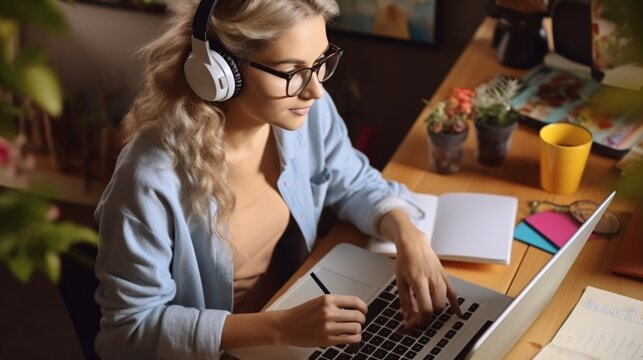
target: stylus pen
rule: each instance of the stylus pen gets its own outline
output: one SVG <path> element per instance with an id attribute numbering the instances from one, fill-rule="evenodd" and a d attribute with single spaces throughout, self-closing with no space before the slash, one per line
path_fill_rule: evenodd
<path id="1" fill-rule="evenodd" d="M 311 272 L 310 275 L 313 279 L 315 282 L 324 293 L 325 294 L 330 294 L 330 292 L 317 276 L 314 272 Z"/>
<path id="2" fill-rule="evenodd" d="M 328 289 L 321 281 L 314 272 L 311 272 L 310 275 L 318 286 L 323 292 L 325 294 L 330 294 L 330 292 Z M 353 344 L 349 344 L 347 350 L 351 353 L 356 353 L 359 351 L 360 345 L 359 343 L 355 343 Z"/>

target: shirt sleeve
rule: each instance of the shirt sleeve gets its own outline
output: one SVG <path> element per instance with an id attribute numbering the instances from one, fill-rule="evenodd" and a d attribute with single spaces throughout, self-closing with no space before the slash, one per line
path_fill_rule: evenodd
<path id="1" fill-rule="evenodd" d="M 422 219 L 426 216 L 425 212 L 414 202 L 399 197 L 393 196 L 388 196 L 382 200 L 378 205 L 382 213 L 385 213 L 396 208 L 404 210 L 414 222 L 416 222 Z"/>
<path id="2" fill-rule="evenodd" d="M 418 209 L 411 199 L 411 194 L 404 184 L 384 179 L 379 171 L 370 165 L 367 157 L 352 146 L 345 124 L 336 109 L 329 95 L 325 93 L 320 114 L 326 115 L 328 120 L 320 121 L 320 128 L 323 135 L 324 161 L 330 176 L 330 184 L 325 203 L 336 211 L 340 219 L 354 223 L 363 232 L 373 236 L 377 235 L 377 224 L 381 216 L 395 207 L 400 207 L 406 210 L 415 219 L 414 210 Z"/>
<path id="3" fill-rule="evenodd" d="M 224 323 L 229 311 L 191 308 L 172 304 L 177 289 L 170 270 L 173 257 L 171 231 L 155 232 L 151 228 L 161 229 L 168 226 L 167 216 L 160 201 L 156 205 L 148 203 L 139 208 L 147 208 L 141 219 L 129 213 L 106 206 L 97 212 L 101 242 L 95 268 L 99 284 L 95 297 L 102 310 L 100 341 L 97 341 L 97 349 L 103 358 L 120 358 L 124 352 L 170 359 L 217 359 L 220 355 L 220 341 Z"/>

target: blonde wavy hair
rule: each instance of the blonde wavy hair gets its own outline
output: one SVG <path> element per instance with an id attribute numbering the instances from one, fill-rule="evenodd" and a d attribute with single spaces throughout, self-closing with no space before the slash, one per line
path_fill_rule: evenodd
<path id="1" fill-rule="evenodd" d="M 225 103 L 211 103 L 198 98 L 189 87 L 184 77 L 183 64 L 189 54 L 193 17 L 199 1 L 193 0 L 172 1 L 167 13 L 168 25 L 164 33 L 139 51 L 145 67 L 140 91 L 123 123 L 124 141 L 129 141 L 139 133 L 146 132 L 159 137 L 163 145 L 174 157 L 175 166 L 188 182 L 191 191 L 193 211 L 209 222 L 211 231 L 223 239 L 227 238 L 226 225 L 235 206 L 235 197 L 226 180 L 227 168 L 225 160 Z M 210 26 L 210 38 L 216 37 L 237 58 L 246 59 L 301 20 L 312 16 L 321 15 L 328 21 L 338 15 L 338 7 L 334 0 L 221 0 L 217 5 Z M 217 204 L 217 214 L 211 214 L 209 203 L 213 196 Z"/>

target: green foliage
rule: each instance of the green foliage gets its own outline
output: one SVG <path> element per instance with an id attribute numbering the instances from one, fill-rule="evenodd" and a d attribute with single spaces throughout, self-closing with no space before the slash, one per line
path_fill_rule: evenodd
<path id="1" fill-rule="evenodd" d="M 32 99 L 33 103 L 52 116 L 57 117 L 62 113 L 62 89 L 56 76 L 47 64 L 47 57 L 45 52 L 37 49 L 25 49 L 15 54 L 15 43 L 20 26 L 30 24 L 51 32 L 61 34 L 67 32 L 67 25 L 65 19 L 58 6 L 58 0 L 21 0 L 17 1 L 0 1 L 0 90 L 8 91 L 19 97 Z M 22 113 L 15 111 L 21 107 L 9 108 L 13 104 L 2 98 L 0 112 L 0 122 L 14 121 Z"/>
<path id="2" fill-rule="evenodd" d="M 2 18 L 14 20 L 21 24 L 33 24 L 51 32 L 58 33 L 64 33 L 67 29 L 67 25 L 64 17 L 61 13 L 58 7 L 57 0 L 8 0 L 4 1 L 0 1 L 0 12 Z"/>
<path id="3" fill-rule="evenodd" d="M 518 113 L 512 109 L 510 104 L 511 100 L 518 92 L 520 85 L 517 80 L 502 76 L 498 76 L 488 82 L 478 85 L 475 90 L 475 96 L 473 100 L 473 104 L 476 121 L 501 127 L 508 126 L 516 122 L 521 117 Z"/>
<path id="4" fill-rule="evenodd" d="M 31 277 L 34 271 L 40 270 L 46 274 L 48 278 L 57 283 L 60 277 L 60 261 L 59 254 L 68 252 L 74 244 L 81 243 L 98 244 L 98 237 L 94 229 L 65 222 L 52 222 L 52 212 L 55 208 L 47 201 L 39 197 L 25 193 L 13 191 L 0 194 L 0 261 L 6 264 L 11 271 L 20 281 L 27 282 Z"/>
<path id="5" fill-rule="evenodd" d="M 0 87 L 21 97 L 29 98 L 44 111 L 55 117 L 61 115 L 63 102 L 62 95 L 62 88 L 56 76 L 47 64 L 47 56 L 45 52 L 41 50 L 28 48 L 16 54 L 13 58 L 5 54 L 0 54 L 0 58 L 5 60 L 0 63 Z M 0 112 L 0 121 L 10 121 L 13 117 L 15 120 L 15 113 Z M 12 105 L 11 103 L 3 102 L 3 104 Z M 0 48 L 6 48 L 5 45 Z"/>
<path id="6" fill-rule="evenodd" d="M 519 120 L 520 115 L 509 106 L 501 104 L 495 104 L 485 108 L 479 108 L 476 113 L 476 121 L 483 123 L 492 124 L 500 127 L 504 127 L 512 124 Z"/>
<path id="7" fill-rule="evenodd" d="M 24 93 L 30 97 L 36 104 L 46 112 L 55 117 L 59 116 L 62 112 L 63 103 L 61 87 L 54 72 L 50 68 L 44 64 L 38 63 L 32 63 L 20 69 L 24 85 Z"/>
<path id="8" fill-rule="evenodd" d="M 633 59 L 643 59 L 643 1 L 639 0 L 594 0 L 598 6 L 604 7 L 604 16 L 620 24 L 625 24 L 624 28 L 618 29 L 624 32 L 620 35 L 633 39 L 628 45 L 629 56 Z"/>
<path id="9" fill-rule="evenodd" d="M 12 139 L 17 132 L 17 126 L 14 122 L 6 119 L 12 119 L 18 117 L 20 114 L 20 109 L 15 106 L 6 103 L 0 102 L 0 137 L 3 137 L 7 139 Z"/>
<path id="10" fill-rule="evenodd" d="M 626 25 L 618 29 L 620 37 L 632 39 L 626 44 L 620 44 L 626 46 L 627 56 L 631 59 L 635 59 L 640 63 L 643 59 L 643 0 L 596 0 L 595 5 L 602 6 L 604 10 L 604 16 L 613 20 L 617 23 Z M 596 104 L 609 112 L 630 112 L 638 115 L 636 121 L 643 119 L 643 91 L 627 91 L 615 89 L 610 89 L 603 93 L 600 98 L 594 99 Z M 634 201 L 639 206 L 643 206 L 643 161 L 639 161 L 621 177 L 616 186 L 618 193 Z"/>
<path id="11" fill-rule="evenodd" d="M 640 206 L 643 206 L 643 186 L 641 186 L 643 178 L 643 161 L 640 160 L 630 168 L 619 180 L 616 186 L 617 193 L 631 199 Z"/>
<path id="12" fill-rule="evenodd" d="M 590 106 L 594 107 L 608 114 L 620 114 L 624 113 L 636 115 L 632 118 L 640 117 L 639 118 L 643 117 L 643 91 L 634 91 L 613 87 L 604 87 L 590 98 L 589 102 Z"/>
<path id="13" fill-rule="evenodd" d="M 61 115 L 63 106 L 62 89 L 56 76 L 47 63 L 47 54 L 39 49 L 26 48 L 19 52 L 16 43 L 20 26 L 28 24 L 37 26 L 54 33 L 64 33 L 67 29 L 66 22 L 58 7 L 58 0 L 9 0 L 0 2 L 0 137 L 11 139 L 17 132 L 17 120 L 23 116 L 26 109 L 34 106 L 54 117 Z M 24 282 L 28 281 L 35 271 L 42 271 L 54 282 L 59 280 L 61 272 L 60 254 L 64 253 L 87 265 L 92 265 L 92 260 L 74 252 L 72 246 L 78 243 L 98 244 L 98 236 L 94 229 L 65 222 L 55 222 L 55 206 L 42 198 L 16 191 L 0 192 L 0 263 L 4 263 L 17 278 Z"/>

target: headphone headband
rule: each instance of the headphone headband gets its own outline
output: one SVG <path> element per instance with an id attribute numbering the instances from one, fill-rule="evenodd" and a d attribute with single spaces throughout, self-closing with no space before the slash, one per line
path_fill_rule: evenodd
<path id="1" fill-rule="evenodd" d="M 193 19 L 193 24 L 192 29 L 193 37 L 205 42 L 206 40 L 207 29 L 210 21 L 210 19 L 219 0 L 201 0 L 197 8 L 195 15 Z"/>
<path id="2" fill-rule="evenodd" d="M 193 19 L 191 42 L 192 50 L 184 64 L 184 72 L 186 80 L 193 91 L 201 98 L 207 101 L 225 101 L 238 94 L 242 88 L 242 81 L 241 74 L 234 58 L 216 39 L 207 40 L 207 30 L 218 0 L 200 0 Z"/>

